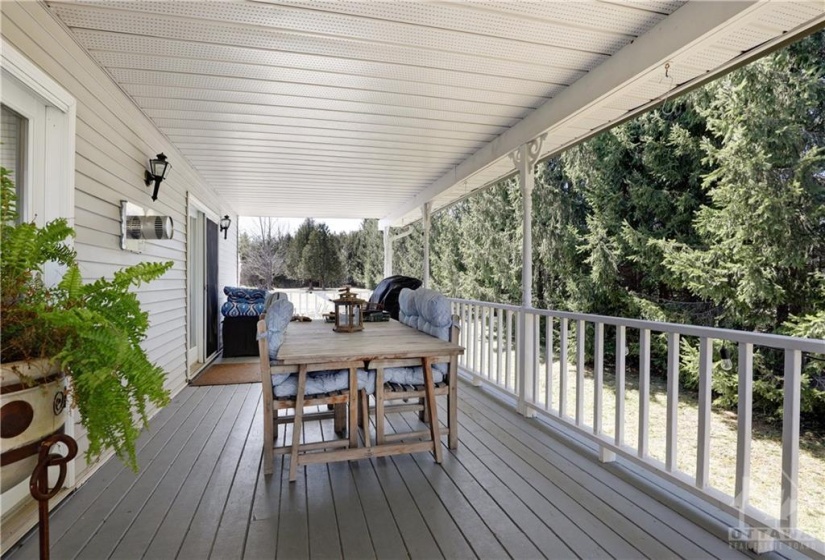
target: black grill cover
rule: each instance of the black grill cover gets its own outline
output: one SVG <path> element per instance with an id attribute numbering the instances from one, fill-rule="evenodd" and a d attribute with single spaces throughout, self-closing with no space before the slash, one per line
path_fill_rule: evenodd
<path id="1" fill-rule="evenodd" d="M 377 285 L 368 302 L 382 304 L 384 310 L 388 311 L 393 319 L 398 320 L 399 316 L 399 296 L 402 289 L 407 288 L 414 290 L 418 288 L 422 285 L 422 281 L 415 278 L 398 275 L 394 275 L 384 279 Z"/>

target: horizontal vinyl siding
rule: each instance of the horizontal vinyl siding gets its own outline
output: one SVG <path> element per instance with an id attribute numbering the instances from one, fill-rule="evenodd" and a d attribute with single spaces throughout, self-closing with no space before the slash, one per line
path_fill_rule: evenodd
<path id="1" fill-rule="evenodd" d="M 77 104 L 75 174 L 75 245 L 84 278 L 87 282 L 103 276 L 110 277 L 118 268 L 146 261 L 173 261 L 173 268 L 160 280 L 138 289 L 139 299 L 150 316 L 150 328 L 143 344 L 151 360 L 167 372 L 166 387 L 173 391 L 179 391 L 186 383 L 187 283 L 186 259 L 187 191 L 191 193 L 217 215 L 231 214 L 233 223 L 227 240 L 219 239 L 219 281 L 223 284 L 235 284 L 237 276 L 237 217 L 230 204 L 208 188 L 181 155 L 73 39 L 42 3 L 28 2 L 20 3 L 2 2 L 3 37 L 75 97 Z M 120 215 L 121 199 L 158 213 L 171 216 L 175 226 L 174 239 L 166 241 L 146 241 L 142 255 L 120 250 Z M 144 185 L 143 178 L 148 158 L 160 152 L 167 154 L 172 165 L 168 179 L 162 183 L 157 203 L 150 200 L 151 188 Z M 77 479 L 84 477 L 92 467 L 80 459 L 77 465 Z M 82 451 L 88 446 L 80 425 L 74 432 Z"/>

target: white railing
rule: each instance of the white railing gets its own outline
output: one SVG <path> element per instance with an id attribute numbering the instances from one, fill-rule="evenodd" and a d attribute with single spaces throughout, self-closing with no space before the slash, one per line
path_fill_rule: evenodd
<path id="1" fill-rule="evenodd" d="M 290 302 L 294 304 L 294 314 L 307 316 L 316 319 L 321 318 L 325 313 L 332 312 L 334 308 L 332 300 L 338 298 L 338 289 L 317 289 L 310 291 L 304 288 L 298 289 L 283 289 L 277 288 L 277 291 L 286 293 Z M 365 300 L 369 298 L 371 291 L 367 290 L 353 289 L 352 291 L 358 293 L 359 297 Z"/>
<path id="2" fill-rule="evenodd" d="M 453 312 L 462 319 L 461 344 L 465 349 L 458 366 L 476 384 L 487 384 L 517 399 L 519 412 L 527 416 L 539 415 L 563 425 L 599 445 L 603 462 L 615 460 L 619 456 L 656 473 L 738 518 L 740 525 L 730 535 L 758 548 L 779 539 L 800 547 L 812 556 L 825 557 L 825 544 L 799 530 L 798 513 L 801 372 L 803 353 L 825 354 L 825 341 L 713 328 L 529 308 L 453 298 Z M 753 370 L 754 346 L 784 352 L 784 401 L 782 431 L 781 475 L 775 480 L 782 498 L 777 517 L 754 507 L 750 498 Z M 728 492 L 711 486 L 711 414 L 714 341 L 723 341 L 727 348 L 738 348 L 738 393 L 735 480 Z M 698 418 L 695 424 L 696 458 L 690 475 L 678 464 L 680 347 L 683 337 L 698 342 Z M 654 336 L 663 338 L 657 354 L 666 378 L 664 452 L 652 453 L 650 444 L 651 342 Z M 605 389 L 605 328 L 616 338 L 613 364 L 612 419 L 605 412 L 606 397 L 611 397 Z M 634 412 L 627 408 L 627 377 L 638 378 L 638 408 Z M 628 338 L 638 343 L 638 370 L 627 370 Z M 636 434 L 627 421 L 630 412 L 638 415 Z M 586 368 L 586 349 L 591 348 L 592 366 Z M 754 529 L 736 532 L 745 524 Z M 585 399 L 585 388 L 593 395 Z"/>

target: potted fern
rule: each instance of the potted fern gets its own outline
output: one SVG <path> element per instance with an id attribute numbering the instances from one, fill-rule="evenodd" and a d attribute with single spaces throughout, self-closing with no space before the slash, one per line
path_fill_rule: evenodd
<path id="1" fill-rule="evenodd" d="M 47 432 L 59 424 L 66 390 L 77 410 L 88 437 L 87 461 L 93 460 L 109 449 L 136 471 L 135 441 L 148 420 L 147 410 L 150 405 L 165 406 L 170 398 L 164 386 L 165 372 L 150 362 L 140 344 L 148 329 L 148 317 L 131 288 L 158 278 L 170 268 L 172 263 L 143 263 L 120 270 L 109 279 L 103 278 L 87 284 L 83 283 L 75 252 L 65 242 L 75 234 L 65 219 L 57 219 L 40 228 L 33 223 L 17 223 L 15 190 L 7 169 L 0 168 L 1 198 L 0 203 L 0 266 L 2 337 L 0 352 L 3 390 L 3 458 L 13 456 L 17 461 L 3 467 L 3 491 L 32 473 L 30 467 L 26 472 L 26 449 L 37 448 L 37 429 Z M 50 287 L 43 281 L 43 268 L 51 261 L 66 270 L 58 284 Z M 54 390 L 29 390 L 32 385 L 56 384 Z M 35 410 L 38 405 L 48 410 Z"/>

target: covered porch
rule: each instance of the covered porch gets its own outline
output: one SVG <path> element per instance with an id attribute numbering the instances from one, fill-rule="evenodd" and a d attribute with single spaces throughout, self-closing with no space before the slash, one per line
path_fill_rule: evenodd
<path id="1" fill-rule="evenodd" d="M 173 259 L 174 273 L 156 288 L 141 291 L 153 325 L 145 344 L 152 359 L 168 371 L 173 403 L 156 414 L 140 443 L 138 475 L 114 460 L 77 467 L 83 482 L 52 513 L 51 540 L 54 558 L 400 557 L 729 558 L 763 552 L 772 557 L 824 557 L 825 545 L 799 530 L 801 372 L 803 355 L 825 353 L 823 341 L 534 309 L 532 293 L 531 195 L 536 163 L 825 26 L 822 2 L 684 2 L 678 1 L 576 3 L 256 2 L 240 3 L 4 2 L 4 69 L 26 59 L 71 97 L 65 205 L 78 230 L 77 249 L 89 277 L 110 274 L 115 266 L 143 259 Z M 221 283 L 237 281 L 239 215 L 380 219 L 384 237 L 384 271 L 393 272 L 392 241 L 406 227 L 422 221 L 424 234 L 424 285 L 428 284 L 428 234 L 431 215 L 498 181 L 518 175 L 523 197 L 522 300 L 519 307 L 454 299 L 462 325 L 459 450 L 444 449 L 443 466 L 424 454 L 307 467 L 295 484 L 288 484 L 282 456 L 272 477 L 261 474 L 261 390 L 258 384 L 202 388 L 188 387 L 196 283 L 190 283 L 196 214 L 233 217 L 233 226 L 220 242 Z M 753 346 L 765 346 L 783 354 L 786 385 L 781 460 L 773 488 L 782 505 L 774 512 L 759 511 L 750 501 Z M 736 347 L 740 379 L 733 487 L 714 488 L 711 405 L 714 340 Z M 146 158 L 164 149 L 176 169 L 153 211 L 172 216 L 181 229 L 170 242 L 149 242 L 141 256 L 120 251 L 120 205 L 123 197 L 149 204 L 142 182 Z M 699 340 L 699 394 L 695 456 L 689 474 L 678 465 L 679 405 L 680 336 Z M 651 336 L 667 339 L 666 434 L 660 456 L 649 445 Z M 624 376 L 631 368 L 638 385 L 637 424 L 625 430 Z M 36 558 L 37 536 L 31 533 L 7 551 L 10 558 Z M 604 410 L 606 370 L 615 374 L 612 414 Z M 624 363 L 629 330 L 640 348 L 638 364 Z M 409 414 L 389 417 L 392 428 L 418 422 Z M 304 428 L 331 437 L 331 424 Z M 594 366 L 585 368 L 587 347 L 593 347 Z M 605 352 L 608 336 L 615 340 L 616 356 Z M 731 533 L 737 527 L 756 527 L 760 533 Z"/>

